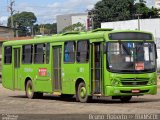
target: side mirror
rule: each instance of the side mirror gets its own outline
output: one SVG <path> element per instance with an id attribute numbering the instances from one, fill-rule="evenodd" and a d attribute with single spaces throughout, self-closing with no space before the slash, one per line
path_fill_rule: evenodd
<path id="1" fill-rule="evenodd" d="M 155 56 L 156 60 L 158 57 L 157 53 L 157 49 L 156 44 L 154 44 L 155 46 Z"/>

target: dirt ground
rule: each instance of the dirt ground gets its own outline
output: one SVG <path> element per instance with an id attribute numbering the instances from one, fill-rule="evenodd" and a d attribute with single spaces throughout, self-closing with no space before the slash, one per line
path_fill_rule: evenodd
<path id="1" fill-rule="evenodd" d="M 137 97 L 133 97 L 133 99 L 129 102 L 131 103 L 122 103 L 118 100 L 113 100 L 110 98 L 93 99 L 90 103 L 80 103 L 75 101 L 75 98 L 67 99 L 63 99 L 59 97 L 56 96 L 46 95 L 41 99 L 30 99 L 26 98 L 24 92 L 22 91 L 14 91 L 8 90 L 2 87 L 1 83 L 0 86 L 0 92 L 1 90 L 0 97 L 0 114 L 8 113 L 13 114 L 95 114 L 93 113 L 99 114 L 103 114 L 116 113 L 120 114 L 123 113 L 127 114 L 146 113 L 160 113 L 160 89 L 158 89 L 158 94 L 156 95 L 149 95 Z"/>

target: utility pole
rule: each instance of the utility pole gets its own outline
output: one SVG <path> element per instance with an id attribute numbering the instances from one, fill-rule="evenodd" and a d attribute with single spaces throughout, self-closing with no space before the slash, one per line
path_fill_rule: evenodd
<path id="1" fill-rule="evenodd" d="M 15 27 L 16 32 L 16 36 L 18 39 L 19 34 L 18 36 L 18 32 L 17 25 L 18 27 L 17 22 L 16 20 L 16 29 Z"/>
<path id="2" fill-rule="evenodd" d="M 13 6 L 15 2 L 14 0 L 10 0 L 9 6 L 8 6 L 11 16 L 11 28 L 14 28 L 13 21 L 13 14 L 15 11 L 14 9 L 13 11 Z"/>
<path id="3" fill-rule="evenodd" d="M 142 16 L 142 14 L 136 14 L 134 15 L 138 17 L 138 30 L 140 30 L 140 16 Z"/>
<path id="4" fill-rule="evenodd" d="M 89 24 L 88 28 L 89 26 L 89 30 L 93 30 L 94 28 L 94 22 L 93 17 L 94 19 L 94 13 L 93 15 L 92 10 L 87 10 L 89 9 L 85 10 L 88 12 L 88 22 Z"/>

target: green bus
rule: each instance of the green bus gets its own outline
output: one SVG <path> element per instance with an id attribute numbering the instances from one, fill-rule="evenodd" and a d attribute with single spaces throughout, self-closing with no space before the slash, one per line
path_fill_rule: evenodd
<path id="1" fill-rule="evenodd" d="M 127 102 L 131 100 L 132 96 L 139 96 L 147 94 L 151 94 L 153 95 L 157 93 L 156 58 L 157 60 L 156 46 L 154 42 L 154 38 L 151 33 L 134 30 L 123 30 L 101 29 L 96 29 L 89 32 L 69 32 L 62 34 L 46 37 L 36 38 L 29 40 L 21 40 L 4 42 L 2 49 L 2 54 L 3 58 L 2 63 L 2 83 L 5 88 L 13 90 L 22 90 L 26 92 L 26 96 L 31 99 L 43 96 L 43 93 L 48 93 L 65 97 L 71 97 L 75 95 L 76 100 L 82 102 L 87 102 L 95 96 L 109 96 L 115 99 L 119 99 L 123 102 Z"/>

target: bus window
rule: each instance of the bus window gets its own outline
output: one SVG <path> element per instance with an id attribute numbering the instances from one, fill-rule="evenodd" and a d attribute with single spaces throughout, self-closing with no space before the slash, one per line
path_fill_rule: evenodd
<path id="1" fill-rule="evenodd" d="M 34 63 L 41 64 L 45 63 L 44 62 L 45 48 L 45 44 L 38 44 L 34 45 Z"/>
<path id="2" fill-rule="evenodd" d="M 80 63 L 84 63 L 88 62 L 89 56 L 89 42 L 87 41 L 79 41 L 77 44 L 78 48 L 77 46 L 77 55 L 76 59 L 77 57 L 77 62 Z"/>
<path id="3" fill-rule="evenodd" d="M 49 60 L 50 56 L 49 58 L 50 54 L 50 44 L 48 42 L 46 45 L 46 64 L 50 63 L 49 62 Z"/>
<path id="4" fill-rule="evenodd" d="M 31 64 L 32 62 L 32 45 L 24 45 L 23 48 L 22 62 L 23 63 L 27 64 Z"/>
<path id="5" fill-rule="evenodd" d="M 4 50 L 4 63 L 7 64 L 11 64 L 12 60 L 12 47 L 5 47 Z"/>
<path id="6" fill-rule="evenodd" d="M 71 41 L 72 42 L 65 42 L 65 44 L 64 49 L 65 47 L 64 52 L 64 62 L 68 63 L 67 62 L 71 63 L 72 61 L 72 63 L 75 62 L 75 42 Z"/>

